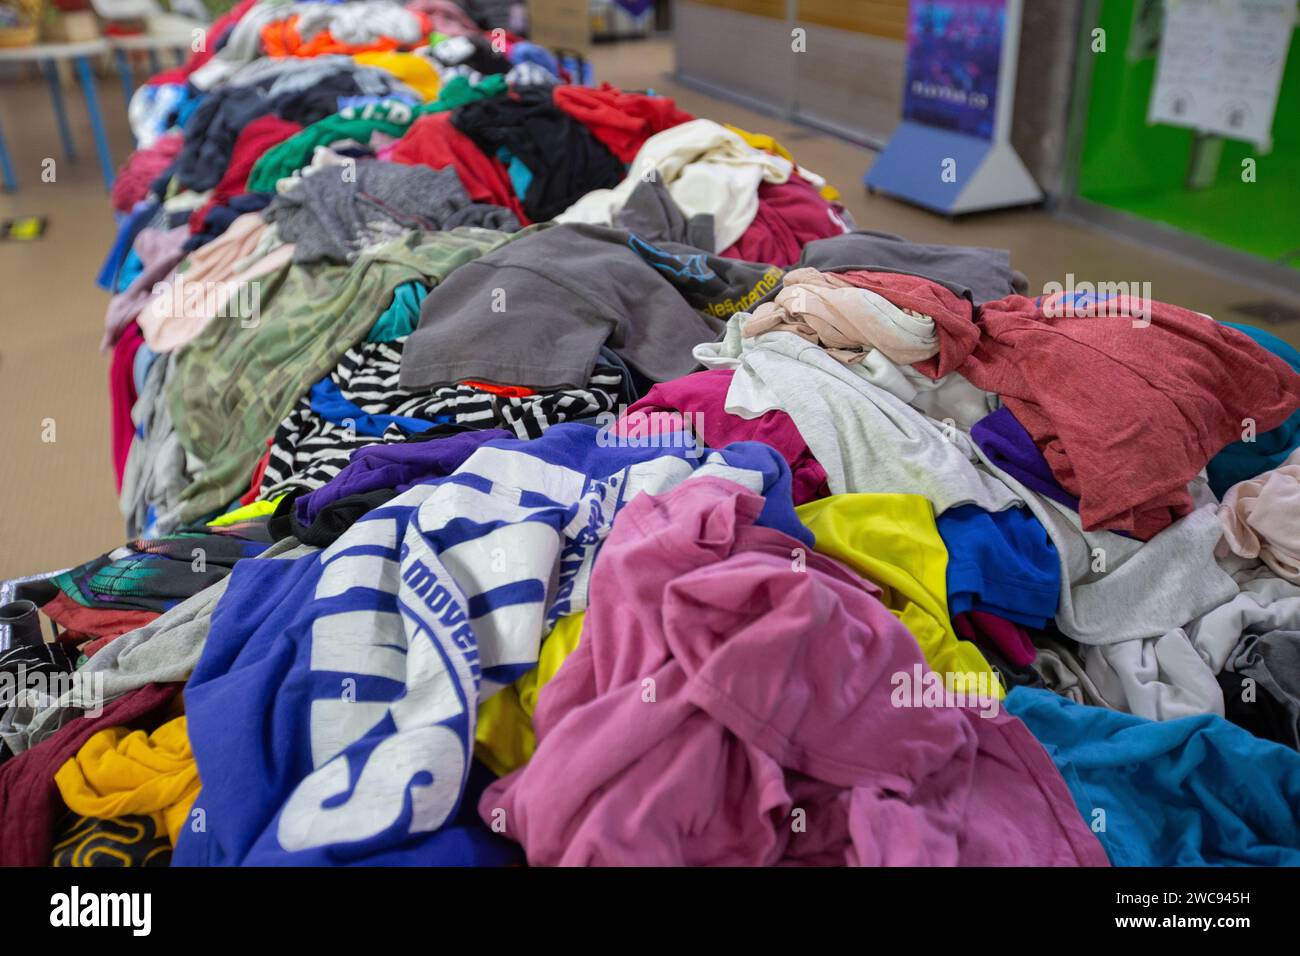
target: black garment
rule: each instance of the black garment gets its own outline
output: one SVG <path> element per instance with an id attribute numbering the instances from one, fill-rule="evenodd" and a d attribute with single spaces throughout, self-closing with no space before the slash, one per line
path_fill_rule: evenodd
<path id="1" fill-rule="evenodd" d="M 133 815 L 110 819 L 85 817 L 69 813 L 60 824 L 52 854 L 51 867 L 164 867 L 170 865 L 172 847 L 166 834 L 157 832 L 154 820 L 150 816 Z"/>
<path id="2" fill-rule="evenodd" d="M 359 95 L 366 92 L 358 83 L 354 73 L 350 71 L 340 71 L 328 75 L 312 85 L 304 89 L 278 95 L 269 100 L 270 111 L 283 119 L 295 122 L 305 127 L 335 114 L 339 111 L 339 98 Z"/>
<path id="3" fill-rule="evenodd" d="M 1005 658 L 994 644 L 978 638 L 972 642 L 998 675 L 1007 692 L 1019 686 L 1047 689 L 1044 679 L 1032 666 L 1020 667 L 1012 664 Z"/>
<path id="4" fill-rule="evenodd" d="M 589 191 L 616 186 L 625 176 L 624 165 L 580 123 L 554 105 L 548 88 L 522 90 L 468 104 L 457 109 L 452 116 L 452 125 L 472 139 L 487 156 L 494 157 L 503 147 L 526 166 L 533 177 L 522 200 L 526 216 L 538 222 L 552 219 Z"/>
<path id="5" fill-rule="evenodd" d="M 464 424 L 457 422 L 438 423 L 432 428 L 426 431 L 408 436 L 406 441 L 413 442 L 432 441 L 455 434 L 466 432 L 482 430 L 481 426 Z"/>
<path id="6" fill-rule="evenodd" d="M 287 495 L 279 502 L 269 525 L 271 532 L 278 540 L 288 537 L 295 537 L 301 543 L 321 548 L 328 548 L 357 521 L 369 512 L 395 498 L 399 493 L 394 489 L 378 489 L 373 491 L 342 497 L 321 509 L 312 523 L 306 526 L 298 520 L 292 500 L 298 495 Z"/>
<path id="7" fill-rule="evenodd" d="M 521 0 L 456 0 L 457 4 L 484 30 L 510 27 L 510 7 Z"/>
<path id="8" fill-rule="evenodd" d="M 672 284 L 691 307 L 716 318 L 727 318 L 730 307 L 744 308 L 746 303 L 756 304 L 765 288 L 780 288 L 783 270 L 776 266 L 713 255 L 679 242 L 652 243 L 635 233 L 626 233 L 628 247 Z"/>
<path id="9" fill-rule="evenodd" d="M 21 696 L 28 691 L 39 691 L 52 692 L 48 685 L 42 686 L 42 679 L 34 677 L 39 674 L 47 677 L 58 674 L 72 674 L 73 664 L 61 644 L 19 644 L 7 650 L 0 650 L 0 674 L 8 675 L 0 684 L 0 711 L 21 703 Z M 6 745 L 0 742 L 0 764 L 15 755 Z"/>
<path id="10" fill-rule="evenodd" d="M 169 186 L 178 169 L 179 158 L 174 160 L 158 175 L 151 182 L 149 189 L 150 197 L 160 199 L 166 195 Z"/>
<path id="11" fill-rule="evenodd" d="M 1218 680 L 1225 690 L 1225 703 L 1229 705 L 1227 716 L 1236 722 L 1238 716 L 1245 720 L 1253 720 L 1270 728 L 1266 733 L 1256 733 L 1295 749 L 1300 749 L 1300 630 L 1274 630 L 1262 634 L 1248 633 L 1243 636 L 1227 660 Z M 1256 703 L 1250 703 L 1241 699 L 1247 680 L 1252 681 Z M 1236 688 L 1237 717 L 1231 710 L 1231 702 L 1227 701 L 1228 685 Z"/>
<path id="12" fill-rule="evenodd" d="M 1294 712 L 1287 704 L 1279 700 L 1257 681 L 1247 684 L 1251 679 L 1244 675 L 1225 670 L 1216 675 L 1224 696 L 1225 718 L 1262 739 L 1272 740 L 1297 750 L 1297 724 Z M 1244 699 L 1248 686 L 1254 699 L 1250 701 Z"/>
<path id="13" fill-rule="evenodd" d="M 70 673 L 75 669 L 61 645 L 42 642 L 38 644 L 20 644 L 0 651 L 0 673 L 8 675 L 4 681 L 0 681 L 0 711 L 22 702 L 21 697 L 26 691 L 49 690 L 41 687 L 41 678 L 32 679 L 37 675 L 49 676 Z M 16 755 L 4 743 L 0 741 L 0 765 Z"/>
<path id="14" fill-rule="evenodd" d="M 616 404 L 622 406 L 631 406 L 655 384 L 626 364 L 618 354 L 606 346 L 602 346 L 598 360 L 600 364 L 608 366 L 622 373 L 622 382 L 616 397 Z M 600 415 L 593 418 L 599 419 Z"/>
<path id="15" fill-rule="evenodd" d="M 0 684 L 0 695 L 6 695 L 12 692 L 21 692 L 24 686 L 22 678 L 24 674 L 48 674 L 71 673 L 73 667 L 61 645 L 42 642 L 38 644 L 19 644 L 0 652 L 0 673 L 10 674 L 16 680 L 12 685 L 7 681 Z M 0 696 L 0 707 L 8 706 L 14 701 Z"/>

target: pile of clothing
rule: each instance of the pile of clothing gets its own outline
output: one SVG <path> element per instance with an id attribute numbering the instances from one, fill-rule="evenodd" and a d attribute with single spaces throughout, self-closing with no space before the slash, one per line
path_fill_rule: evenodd
<path id="1" fill-rule="evenodd" d="M 160 78 L 132 104 L 139 144 L 114 192 L 121 229 L 104 269 L 115 461 L 130 543 L 45 581 L 39 598 L 66 654 L 15 646 L 1 658 L 0 863 L 38 865 L 547 865 L 1071 865 L 1300 864 L 1300 354 L 1273 337 L 1168 303 L 1059 294 L 1033 297 L 1004 250 L 916 243 L 856 227 L 829 185 L 770 137 L 687 115 L 665 96 L 570 84 L 549 53 L 511 34 L 484 36 L 437 4 L 243 2 L 214 28 L 212 49 Z M 48 691 L 33 696 L 16 679 L 36 669 Z"/>

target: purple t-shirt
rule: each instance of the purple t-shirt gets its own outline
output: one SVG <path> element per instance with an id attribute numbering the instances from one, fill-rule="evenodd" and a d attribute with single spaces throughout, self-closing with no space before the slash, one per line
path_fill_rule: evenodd
<path id="1" fill-rule="evenodd" d="M 416 484 L 451 474 L 481 445 L 489 441 L 514 436 L 501 428 L 456 433 L 437 439 L 365 446 L 353 453 L 347 466 L 324 486 L 294 501 L 296 519 L 304 526 L 312 524 L 321 510 L 343 497 L 388 488 L 401 493 Z"/>
<path id="2" fill-rule="evenodd" d="M 997 467 L 1016 479 L 1027 488 L 1078 511 L 1079 500 L 1071 495 L 1058 483 L 1044 457 L 1025 428 L 1008 408 L 1004 406 L 977 422 L 971 429 L 971 438 Z"/>

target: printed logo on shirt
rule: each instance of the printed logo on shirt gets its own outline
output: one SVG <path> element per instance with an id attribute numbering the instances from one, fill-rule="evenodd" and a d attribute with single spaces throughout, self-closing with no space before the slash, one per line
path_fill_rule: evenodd
<path id="1" fill-rule="evenodd" d="M 783 271 L 774 267 L 765 273 L 750 291 L 739 299 L 727 299 L 706 305 L 703 310 L 713 317 L 724 319 L 737 312 L 749 312 L 782 283 Z"/>
<path id="2" fill-rule="evenodd" d="M 684 256 L 662 250 L 632 234 L 627 243 L 643 260 L 666 276 L 682 293 L 693 307 L 702 309 L 711 316 L 724 318 L 738 311 L 748 311 L 780 285 L 784 274 L 782 270 L 774 266 L 767 269 L 749 292 L 737 299 L 725 297 L 728 291 L 728 283 L 709 266 L 707 255 L 700 253 Z"/>
<path id="3" fill-rule="evenodd" d="M 717 279 L 717 274 L 707 265 L 707 257 L 703 254 L 694 254 L 687 256 L 680 256 L 660 249 L 636 235 L 630 235 L 628 242 L 632 249 L 643 259 L 654 268 L 676 279 L 700 283 Z"/>
<path id="4" fill-rule="evenodd" d="M 151 931 L 151 893 L 133 893 L 83 892 L 74 884 L 68 893 L 56 893 L 51 898 L 50 925 L 61 928 L 96 927 L 119 927 L 130 928 L 134 936 L 148 936 Z"/>
<path id="5" fill-rule="evenodd" d="M 379 101 L 345 107 L 339 112 L 344 119 L 384 120 L 398 125 L 411 123 L 413 116 L 412 106 L 401 100 L 387 97 Z"/>
<path id="6" fill-rule="evenodd" d="M 545 623 L 548 631 L 563 617 L 586 609 L 588 583 L 599 544 L 610 529 L 617 511 L 640 492 L 659 493 L 685 480 L 695 470 L 684 458 L 665 456 L 633 464 L 603 479 L 588 479 L 585 489 L 573 508 L 573 517 L 564 527 L 566 543 L 559 557 L 555 595 L 546 611 Z"/>
<path id="7" fill-rule="evenodd" d="M 463 596 L 419 535 L 408 527 L 399 550 L 397 518 L 375 516 L 357 523 L 320 557 L 325 567 L 315 591 L 316 599 L 340 602 L 340 611 L 318 617 L 312 627 L 310 666 L 328 688 L 337 674 L 346 693 L 314 699 L 309 713 L 313 771 L 300 782 L 281 811 L 275 837 L 290 852 L 369 840 L 398 825 L 411 835 L 438 830 L 457 809 L 468 769 L 468 748 L 477 700 L 478 652 Z M 398 611 L 388 610 L 396 593 Z"/>

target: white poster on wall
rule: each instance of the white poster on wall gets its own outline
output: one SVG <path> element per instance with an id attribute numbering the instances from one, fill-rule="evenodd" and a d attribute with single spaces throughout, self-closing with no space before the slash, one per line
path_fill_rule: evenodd
<path id="1" fill-rule="evenodd" d="M 1282 77 L 1296 19 L 1296 0 L 1166 0 L 1156 79 L 1148 111 L 1148 122 L 1185 126 L 1202 132 L 1255 143 L 1266 151 L 1271 145 L 1271 133 Z"/>

